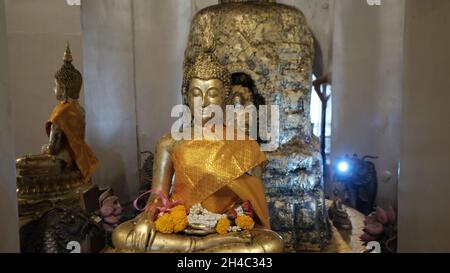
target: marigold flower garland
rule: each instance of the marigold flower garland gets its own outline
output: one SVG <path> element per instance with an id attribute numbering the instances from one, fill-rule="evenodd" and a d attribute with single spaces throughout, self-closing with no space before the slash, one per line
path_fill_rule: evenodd
<path id="1" fill-rule="evenodd" d="M 184 231 L 189 225 L 189 221 L 185 205 L 177 205 L 181 202 L 175 201 L 171 201 L 159 191 L 155 191 L 151 190 L 145 194 L 150 192 L 158 194 L 163 202 L 163 206 L 158 207 L 153 204 L 150 206 L 147 205 L 144 209 L 139 209 L 137 206 L 137 202 L 143 195 L 134 201 L 134 205 L 139 211 L 148 210 L 154 207 L 159 211 L 159 213 L 155 222 L 155 227 L 156 231 L 166 234 L 179 233 Z M 252 230 L 255 225 L 253 218 L 253 209 L 249 201 L 246 201 L 240 206 L 231 210 L 230 215 L 226 216 L 226 215 L 217 221 L 215 228 L 217 233 L 222 235 L 231 232 L 242 230 Z"/>
<path id="2" fill-rule="evenodd" d="M 251 230 L 254 228 L 255 224 L 254 220 L 249 216 L 244 214 L 245 215 L 239 215 L 235 220 L 236 224 L 242 229 L 245 230 Z"/>
<path id="3" fill-rule="evenodd" d="M 188 225 L 188 221 L 185 207 L 183 205 L 179 205 L 173 208 L 172 208 L 170 212 L 166 213 L 159 217 L 155 222 L 155 226 L 156 230 L 162 233 L 169 234 L 174 233 L 178 233 L 184 231 Z"/>
<path id="4" fill-rule="evenodd" d="M 231 225 L 230 220 L 226 217 L 222 217 L 218 222 L 216 227 L 216 231 L 217 233 L 222 235 L 227 233 Z"/>

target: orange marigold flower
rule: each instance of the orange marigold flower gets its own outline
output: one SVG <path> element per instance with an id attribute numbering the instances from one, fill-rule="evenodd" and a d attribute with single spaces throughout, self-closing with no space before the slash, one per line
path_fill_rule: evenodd
<path id="1" fill-rule="evenodd" d="M 183 206 L 182 208 L 176 209 L 177 210 L 172 210 L 170 214 L 172 222 L 173 222 L 174 226 L 174 232 L 177 233 L 178 233 L 185 230 L 187 228 L 188 224 L 188 219 L 186 213 L 186 211 Z"/>
<path id="2" fill-rule="evenodd" d="M 245 215 L 241 215 L 237 217 L 235 221 L 238 226 L 242 229 L 247 230 L 251 230 L 254 228 L 255 224 L 254 220 L 249 216 Z"/>
<path id="3" fill-rule="evenodd" d="M 177 212 L 186 214 L 186 210 L 185 206 L 181 205 L 177 205 L 179 206 L 176 206 L 171 209 L 171 213 Z"/>
<path id="4" fill-rule="evenodd" d="M 187 217 L 183 217 L 185 218 L 179 219 L 179 220 L 175 222 L 174 227 L 174 232 L 177 233 L 184 231 L 187 227 L 188 225 L 188 221 Z"/>
<path id="5" fill-rule="evenodd" d="M 227 217 L 222 217 L 218 222 L 215 229 L 217 233 L 222 235 L 227 233 L 229 228 L 231 224 Z"/>
<path id="6" fill-rule="evenodd" d="M 173 233 L 174 231 L 174 224 L 172 220 L 172 218 L 170 214 L 164 214 L 156 220 L 155 225 L 156 230 L 162 233 L 169 234 Z"/>

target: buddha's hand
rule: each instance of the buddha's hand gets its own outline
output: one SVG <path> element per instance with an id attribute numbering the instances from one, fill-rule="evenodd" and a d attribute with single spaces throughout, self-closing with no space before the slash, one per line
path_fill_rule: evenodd
<path id="1" fill-rule="evenodd" d="M 143 213 L 136 218 L 136 222 L 133 230 L 128 236 L 126 242 L 127 246 L 135 250 L 147 250 L 149 242 L 156 232 L 154 222 L 155 209 L 151 211 Z"/>

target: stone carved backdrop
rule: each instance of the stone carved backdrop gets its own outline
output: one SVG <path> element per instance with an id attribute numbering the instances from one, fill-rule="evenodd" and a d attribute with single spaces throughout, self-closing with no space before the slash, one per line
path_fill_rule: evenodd
<path id="1" fill-rule="evenodd" d="M 332 45 L 334 20 L 334 14 L 335 0 L 276 0 L 277 3 L 285 4 L 294 6 L 298 8 L 303 12 L 314 35 L 318 41 L 322 50 L 323 60 L 323 70 L 330 70 Z M 193 14 L 205 7 L 217 4 L 219 0 L 191 0 L 192 2 Z"/>

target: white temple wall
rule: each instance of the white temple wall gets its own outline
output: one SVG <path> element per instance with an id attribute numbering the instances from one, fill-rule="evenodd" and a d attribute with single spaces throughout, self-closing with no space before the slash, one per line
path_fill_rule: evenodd
<path id="1" fill-rule="evenodd" d="M 141 0 L 98 0 L 82 2 L 83 41 L 85 68 L 86 107 L 88 115 L 88 140 L 101 162 L 101 166 L 94 176 L 94 182 L 104 186 L 112 186 L 122 199 L 128 201 L 136 197 L 139 186 L 138 169 L 141 160 L 140 151 L 154 151 L 157 140 L 170 131 L 173 120 L 170 116 L 171 108 L 181 102 L 182 61 L 187 40 L 190 20 L 195 8 L 190 1 L 178 0 L 153 1 Z"/>
<path id="2" fill-rule="evenodd" d="M 187 43 L 190 21 L 192 14 L 190 1 L 170 0 L 160 1 L 134 0 L 134 43 L 135 65 L 136 99 L 139 147 L 139 151 L 154 151 L 156 143 L 162 136 L 170 132 L 173 121 L 171 117 L 171 111 L 174 106 L 181 103 L 182 72 L 184 51 Z"/>
<path id="3" fill-rule="evenodd" d="M 1 153 L 0 164 L 0 218 L 2 219 L 0 222 L 0 253 L 19 252 L 18 212 L 17 203 L 14 158 L 15 160 L 14 149 L 14 133 L 12 125 L 12 115 L 10 95 L 8 87 L 7 47 L 6 18 L 4 1 L 0 1 L 0 133 L 0 149 Z"/>
<path id="4" fill-rule="evenodd" d="M 83 54 L 85 67 L 84 72 L 86 96 L 85 102 L 87 117 L 87 140 L 100 161 L 100 166 L 93 176 L 93 182 L 101 186 L 110 186 L 125 200 L 134 198 L 139 187 L 138 172 L 136 99 L 134 50 L 132 6 L 130 0 L 108 0 L 104 1 L 82 1 Z"/>
<path id="5" fill-rule="evenodd" d="M 383 0 L 381 6 L 369 6 L 366 1 L 354 0 L 336 0 L 333 58 L 333 117 L 331 150 L 333 159 L 348 154 L 356 153 L 361 156 L 367 155 L 380 156 L 374 162 L 377 168 L 379 181 L 378 194 L 378 204 L 383 207 L 390 205 L 397 206 L 397 200 L 398 166 L 400 158 L 402 96 L 404 17 L 405 0 Z"/>
<path id="6" fill-rule="evenodd" d="M 66 42 L 70 42 L 74 60 L 74 64 L 81 72 L 83 67 L 82 59 L 80 6 L 68 6 L 65 0 L 5 0 L 9 54 L 9 83 L 13 107 L 16 157 L 40 152 L 41 148 L 47 141 L 44 125 L 56 103 L 55 96 L 53 90 L 55 73 L 62 66 L 62 58 Z M 79 102 L 84 103 L 84 96 L 83 91 Z"/>
<path id="7" fill-rule="evenodd" d="M 447 234 L 450 229 L 450 220 L 448 216 L 450 207 L 450 142 L 449 109 L 450 93 L 449 75 L 450 69 L 450 37 L 448 33 L 450 25 L 450 0 L 406 0 L 405 40 L 405 69 L 403 101 L 403 112 L 401 162 L 401 174 L 398 193 L 400 215 L 399 222 L 399 250 L 403 252 L 450 252 L 450 238 Z"/>

